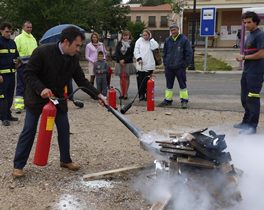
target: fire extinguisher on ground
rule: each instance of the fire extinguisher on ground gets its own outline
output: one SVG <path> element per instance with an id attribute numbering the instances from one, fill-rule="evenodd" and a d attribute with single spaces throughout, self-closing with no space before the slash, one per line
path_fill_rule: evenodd
<path id="1" fill-rule="evenodd" d="M 50 147 L 50 146 L 55 119 L 57 111 L 55 104 L 50 100 L 43 108 L 41 116 L 41 118 L 38 135 L 35 153 L 34 158 L 34 164 L 40 166 L 44 166 L 47 164 Z"/>
<path id="2" fill-rule="evenodd" d="M 147 82 L 147 111 L 154 111 L 154 81 L 152 77 L 150 77 L 150 78 Z"/>
<path id="3" fill-rule="evenodd" d="M 108 103 L 112 108 L 117 109 L 116 104 L 116 91 L 114 87 L 111 87 L 108 91 Z"/>

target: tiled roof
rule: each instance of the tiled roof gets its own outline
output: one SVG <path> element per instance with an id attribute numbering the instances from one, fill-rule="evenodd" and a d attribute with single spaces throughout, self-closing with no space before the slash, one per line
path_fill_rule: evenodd
<path id="1" fill-rule="evenodd" d="M 161 4 L 163 5 L 153 6 L 146 6 L 134 7 L 130 7 L 130 10 L 133 11 L 171 11 L 171 6 L 168 4 Z"/>

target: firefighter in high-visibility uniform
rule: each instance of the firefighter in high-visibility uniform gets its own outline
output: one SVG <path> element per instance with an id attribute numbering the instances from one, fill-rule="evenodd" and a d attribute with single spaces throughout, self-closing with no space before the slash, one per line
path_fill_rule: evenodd
<path id="1" fill-rule="evenodd" d="M 26 21 L 23 25 L 22 29 L 22 33 L 15 38 L 15 40 L 19 54 L 19 58 L 23 64 L 18 68 L 17 73 L 17 81 L 16 92 L 14 102 L 14 107 L 17 113 L 21 113 L 21 112 L 24 108 L 24 97 L 23 99 L 25 84 L 24 85 L 23 73 L 24 69 L 33 51 L 37 46 L 37 42 L 33 35 L 31 34 L 32 28 L 32 23 L 28 21 Z"/>
<path id="2" fill-rule="evenodd" d="M 186 69 L 191 62 L 192 56 L 192 50 L 188 39 L 184 35 L 179 33 L 179 28 L 176 24 L 172 24 L 170 27 L 171 36 L 166 39 L 164 43 L 163 53 L 164 53 L 163 57 L 163 61 L 165 68 L 166 87 L 165 94 L 165 98 L 161 104 L 158 105 L 162 107 L 171 105 L 173 100 L 173 89 L 175 77 L 177 78 L 180 88 L 180 92 L 181 108 L 187 108 L 188 99 L 189 99 L 187 87 L 186 82 Z"/>
<path id="3" fill-rule="evenodd" d="M 13 102 L 13 98 L 15 86 L 15 79 L 16 65 L 18 54 L 18 53 L 15 42 L 11 39 L 12 27 L 9 23 L 2 23 L 0 27 L 0 29 L 2 36 L 0 36 L 0 119 L 2 120 L 2 124 L 5 126 L 9 126 L 10 125 L 10 121 L 16 121 L 19 119 L 14 117 L 11 114 L 11 110 L 10 110 Z"/>
<path id="4" fill-rule="evenodd" d="M 244 46 L 244 55 L 237 55 L 236 60 L 240 62 L 244 60 L 244 66 L 242 75 L 241 80 L 241 102 L 244 109 L 244 114 L 242 122 L 234 125 L 234 128 L 242 129 L 238 133 L 248 135 L 256 133 L 259 120 L 260 112 L 260 93 L 262 88 L 264 77 L 264 33 L 258 26 L 260 22 L 260 18 L 258 16 L 255 12 L 247 12 L 242 15 L 242 20 L 246 30 L 249 31 Z"/>

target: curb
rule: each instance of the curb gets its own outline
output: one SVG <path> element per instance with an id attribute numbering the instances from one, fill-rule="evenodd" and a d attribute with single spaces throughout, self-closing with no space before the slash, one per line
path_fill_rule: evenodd
<path id="1" fill-rule="evenodd" d="M 228 75 L 233 74 L 242 74 L 243 71 L 241 70 L 224 71 L 211 71 L 195 70 L 186 70 L 187 73 L 205 74 L 230 74 Z M 164 70 L 158 69 L 157 71 L 157 68 L 154 72 L 155 74 L 159 74 L 164 73 Z"/>

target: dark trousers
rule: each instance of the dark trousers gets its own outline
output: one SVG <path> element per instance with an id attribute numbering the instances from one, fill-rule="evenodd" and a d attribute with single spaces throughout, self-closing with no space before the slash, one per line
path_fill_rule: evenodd
<path id="1" fill-rule="evenodd" d="M 68 91 L 67 95 L 68 93 L 68 96 L 73 93 L 73 89 L 72 78 L 68 83 L 67 87 Z M 71 97 L 70 95 L 69 100 L 73 101 L 74 99 L 72 95 Z"/>
<path id="2" fill-rule="evenodd" d="M 256 128 L 258 124 L 259 120 L 260 110 L 260 97 L 252 95 L 249 94 L 251 93 L 256 94 L 260 94 L 262 88 L 263 78 L 263 74 L 250 74 L 243 72 L 241 79 L 241 102 L 243 107 L 245 111 L 243 119 L 243 122 L 248 124 L 252 127 Z"/>
<path id="3" fill-rule="evenodd" d="M 153 70 L 151 70 L 147 72 L 141 71 L 137 71 L 137 84 L 139 96 L 139 98 L 144 97 L 146 97 L 147 86 L 147 82 L 149 79 L 149 77 L 147 77 L 153 73 Z"/>
<path id="4" fill-rule="evenodd" d="M 23 169 L 27 162 L 35 138 L 38 122 L 40 115 L 35 115 L 27 109 L 26 108 L 26 113 L 23 130 L 22 131 L 19 137 L 16 149 L 14 160 L 14 168 L 21 169 Z M 57 114 L 55 119 L 55 123 L 57 128 L 58 137 L 58 141 L 60 153 L 60 161 L 67 163 L 73 162 L 72 161 L 70 157 L 70 145 L 69 126 L 69 122 L 67 113 L 62 112 L 58 110 L 57 109 Z"/>
<path id="5" fill-rule="evenodd" d="M 187 82 L 186 73 L 186 69 L 171 69 L 165 68 L 166 87 L 168 89 L 173 89 L 175 78 L 176 76 L 180 89 L 182 90 L 187 88 L 186 80 Z M 181 102 L 188 102 L 188 100 L 186 99 L 181 98 Z"/>
<path id="6" fill-rule="evenodd" d="M 99 75 L 101 76 L 96 76 L 96 86 L 98 90 L 99 90 L 102 95 L 107 96 L 107 91 L 108 87 L 107 82 L 107 75 Z"/>
<path id="7" fill-rule="evenodd" d="M 2 83 L 0 83 L 0 95 L 4 96 L 2 97 L 0 97 L 0 119 L 3 120 L 8 120 L 11 116 L 11 107 L 13 103 L 13 99 L 15 86 L 15 73 L 10 73 L 8 74 L 2 74 L 2 75 L 4 82 Z"/>
<path id="8" fill-rule="evenodd" d="M 187 88 L 186 81 L 187 81 L 186 76 L 186 69 L 167 69 L 166 67 L 165 71 L 166 85 L 167 90 L 168 89 L 173 89 L 175 78 L 175 77 L 177 78 L 180 89 L 184 89 Z"/>
<path id="9" fill-rule="evenodd" d="M 24 64 L 23 64 L 18 68 L 17 73 L 17 77 L 16 96 L 20 96 L 23 97 L 24 93 L 25 85 L 23 75 L 24 69 L 26 65 Z"/>

